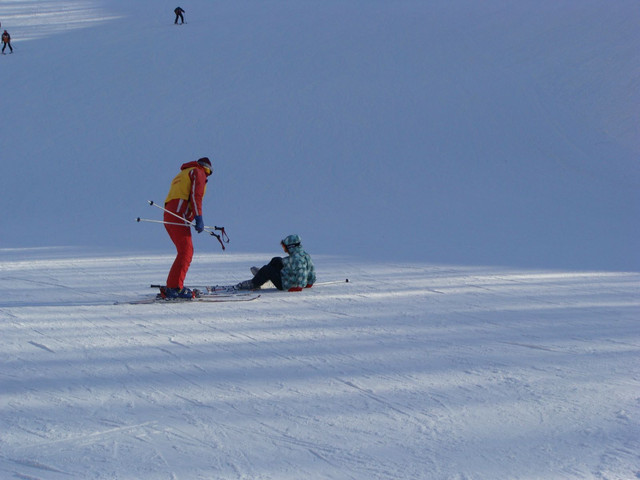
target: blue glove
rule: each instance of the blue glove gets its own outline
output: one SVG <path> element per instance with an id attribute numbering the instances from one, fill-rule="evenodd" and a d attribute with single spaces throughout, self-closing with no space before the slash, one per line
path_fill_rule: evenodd
<path id="1" fill-rule="evenodd" d="M 204 224 L 203 219 L 201 215 L 197 215 L 199 216 L 195 216 L 195 228 L 198 233 L 201 233 L 204 229 Z"/>

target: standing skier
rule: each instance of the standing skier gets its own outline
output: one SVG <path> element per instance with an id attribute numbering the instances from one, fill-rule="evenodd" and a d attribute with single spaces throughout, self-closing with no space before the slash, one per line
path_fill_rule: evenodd
<path id="1" fill-rule="evenodd" d="M 194 253 L 191 232 L 191 225 L 186 224 L 195 221 L 195 229 L 199 234 L 205 229 L 202 214 L 202 203 L 206 190 L 207 177 L 212 174 L 212 167 L 209 158 L 204 157 L 197 160 L 182 164 L 180 173 L 173 180 L 168 194 L 165 201 L 165 211 L 164 215 L 165 227 L 177 251 L 177 255 L 168 275 L 165 288 L 162 293 L 166 298 L 193 298 L 192 290 L 184 287 L 184 281 Z M 184 218 L 185 225 L 174 225 L 180 222 L 176 216 Z"/>
<path id="2" fill-rule="evenodd" d="M 303 248 L 299 237 L 296 233 L 288 236 L 281 241 L 281 245 L 283 249 L 288 255 L 287 257 L 274 257 L 269 263 L 261 268 L 252 267 L 253 278 L 239 283 L 235 287 L 242 290 L 247 290 L 258 289 L 265 283 L 270 280 L 278 290 L 293 291 L 300 291 L 304 288 L 308 288 L 312 287 L 316 280 L 316 276 L 314 266 L 310 256 Z"/>
<path id="3" fill-rule="evenodd" d="M 11 45 L 11 38 L 7 30 L 4 30 L 4 31 L 1 38 L 3 45 L 2 50 L 2 54 L 4 54 L 6 48 L 8 45 L 10 49 L 10 53 L 13 53 L 13 49 Z"/>
<path id="4" fill-rule="evenodd" d="M 184 23 L 184 18 L 183 14 L 186 12 L 180 7 L 177 7 L 174 11 L 174 12 L 176 16 L 174 23 L 174 24 L 178 24 L 178 20 L 180 19 L 182 24 Z"/>

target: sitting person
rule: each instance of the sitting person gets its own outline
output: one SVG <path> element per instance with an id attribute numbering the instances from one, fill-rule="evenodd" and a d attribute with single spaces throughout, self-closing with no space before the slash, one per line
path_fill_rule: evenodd
<path id="1" fill-rule="evenodd" d="M 301 240 L 298 235 L 294 234 L 288 236 L 280 242 L 288 257 L 275 257 L 266 265 L 259 269 L 255 267 L 251 269 L 254 274 L 254 278 L 239 283 L 235 287 L 241 290 L 251 290 L 260 288 L 266 281 L 271 281 L 278 290 L 293 291 L 300 291 L 304 288 L 310 288 L 316 282 L 316 276 L 314 266 L 310 256 L 303 248 L 301 244 Z"/>

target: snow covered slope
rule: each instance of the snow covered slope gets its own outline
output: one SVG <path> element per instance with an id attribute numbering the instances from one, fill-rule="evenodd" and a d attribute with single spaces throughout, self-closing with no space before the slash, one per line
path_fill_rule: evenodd
<path id="1" fill-rule="evenodd" d="M 205 203 L 205 220 L 228 227 L 235 253 L 269 249 L 290 232 L 300 233 L 312 251 L 374 258 L 469 264 L 637 270 L 640 206 L 639 130 L 640 4 L 635 0 L 495 1 L 279 0 L 266 2 L 193 0 L 185 5 L 187 25 L 173 26 L 173 3 L 154 0 L 23 1 L 0 2 L 0 21 L 13 35 L 16 54 L 0 57 L 2 77 L 0 151 L 3 167 L 0 188 L 6 207 L 0 221 L 0 246 L 5 248 L 71 245 L 165 251 L 173 248 L 161 228 L 134 224 L 133 218 L 147 215 L 145 200 L 162 201 L 179 164 L 206 154 L 216 161 L 216 170 Z M 199 239 L 199 250 L 211 251 L 210 242 Z"/>
<path id="2" fill-rule="evenodd" d="M 0 479 L 246 479 L 625 480 L 640 477 L 640 329 L 639 186 L 640 4 L 634 0 L 491 1 L 333 0 L 192 0 L 185 5 L 187 25 L 173 26 L 173 4 L 155 0 L 0 1 L 0 23 L 13 35 L 15 54 L 1 57 L 0 193 L 5 205 L 0 223 Z M 205 154 L 215 160 L 215 173 L 205 201 L 205 221 L 227 227 L 232 242 L 224 255 L 211 237 L 196 236 L 196 257 L 187 279 L 192 283 L 231 283 L 248 278 L 248 267 L 270 259 L 281 237 L 298 232 L 316 261 L 320 282 L 348 279 L 295 294 L 267 292 L 257 301 L 239 304 L 114 305 L 115 301 L 151 293 L 145 285 L 164 281 L 174 250 L 161 226 L 134 223 L 136 216 L 160 217 L 145 201 L 162 201 L 179 164 Z"/>
<path id="3" fill-rule="evenodd" d="M 0 339 L 0 478 L 48 479 L 307 479 L 628 480 L 640 476 L 640 389 L 639 274 L 542 271 L 436 265 L 374 264 L 324 256 L 315 257 L 321 282 L 349 278 L 350 282 L 316 286 L 298 294 L 267 292 L 254 302 L 227 304 L 112 305 L 115 300 L 151 293 L 143 285 L 164 278 L 171 256 L 80 256 L 73 250 L 0 251 Z M 217 283 L 245 279 L 248 265 L 258 263 L 265 255 L 199 255 L 189 276 L 195 283 Z"/>

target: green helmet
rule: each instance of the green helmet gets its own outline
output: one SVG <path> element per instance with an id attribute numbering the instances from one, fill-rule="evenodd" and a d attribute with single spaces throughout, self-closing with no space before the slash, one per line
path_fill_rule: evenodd
<path id="1" fill-rule="evenodd" d="M 298 234 L 293 234 L 284 238 L 281 242 L 282 244 L 288 248 L 301 246 L 301 239 Z"/>

